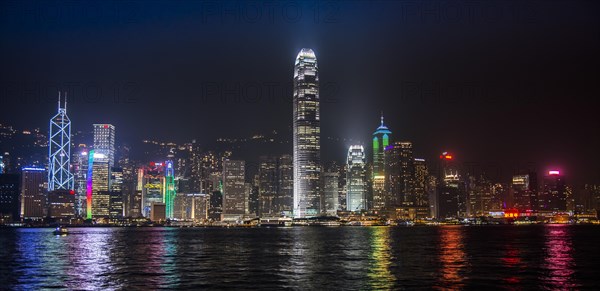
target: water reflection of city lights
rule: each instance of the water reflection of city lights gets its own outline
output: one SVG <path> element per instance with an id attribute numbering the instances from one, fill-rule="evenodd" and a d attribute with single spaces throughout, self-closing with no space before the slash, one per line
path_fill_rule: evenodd
<path id="1" fill-rule="evenodd" d="M 546 225 L 545 234 L 546 239 L 545 244 L 545 248 L 546 252 L 545 257 L 545 263 L 543 267 L 546 271 L 542 280 L 550 289 L 571 289 L 578 286 L 573 275 L 574 275 L 574 271 L 575 263 L 572 256 L 573 251 L 571 239 L 570 226 L 568 225 Z"/>
<path id="2" fill-rule="evenodd" d="M 510 269 L 514 269 L 514 271 L 506 273 L 509 274 L 503 280 L 508 284 L 519 284 L 521 281 L 520 277 L 516 276 L 516 271 L 524 267 L 522 261 L 520 251 L 511 244 L 513 243 L 507 243 L 505 253 L 501 260 L 504 266 Z"/>
<path id="3" fill-rule="evenodd" d="M 392 256 L 390 247 L 391 243 L 390 234 L 390 227 L 375 227 L 370 229 L 371 231 L 371 250 L 370 259 L 371 263 L 369 269 L 368 276 L 369 274 L 371 288 L 381 290 L 381 289 L 386 290 L 392 289 L 396 278 L 393 275 L 390 270 Z"/>
<path id="4" fill-rule="evenodd" d="M 467 264 L 465 254 L 463 240 L 463 228 L 459 226 L 445 226 L 440 228 L 440 245 L 441 249 L 440 256 L 440 261 L 442 265 L 441 274 L 442 275 L 440 284 L 442 288 L 455 289 L 463 287 L 464 283 L 462 273 Z"/>

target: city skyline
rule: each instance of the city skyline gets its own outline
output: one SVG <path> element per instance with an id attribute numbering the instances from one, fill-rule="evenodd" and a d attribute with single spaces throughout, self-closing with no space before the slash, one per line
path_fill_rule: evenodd
<path id="1" fill-rule="evenodd" d="M 0 290 L 45 290 L 51 288 L 74 290 L 266 290 L 287 289 L 310 290 L 482 290 L 486 289 L 565 290 L 592 289 L 600 284 L 600 157 L 600 101 L 600 1 L 586 0 L 398 0 L 392 1 L 294 0 L 76 1 L 0 0 L 0 109 Z"/>
<path id="2" fill-rule="evenodd" d="M 417 146 L 419 156 L 431 161 L 442 151 L 451 151 L 468 162 L 491 168 L 498 165 L 504 169 L 503 179 L 509 179 L 513 169 L 534 165 L 541 167 L 562 167 L 581 184 L 598 180 L 599 164 L 592 159 L 600 142 L 594 133 L 598 122 L 592 106 L 598 94 L 592 69 L 600 62 L 595 52 L 599 42 L 592 26 L 587 25 L 597 4 L 586 2 L 559 7 L 547 5 L 536 6 L 499 2 L 489 8 L 498 17 L 484 16 L 479 8 L 471 19 L 466 13 L 455 21 L 413 12 L 410 3 L 388 3 L 378 6 L 359 2 L 346 4 L 334 1 L 338 11 L 328 23 L 323 13 L 316 22 L 309 4 L 300 3 L 303 17 L 295 22 L 284 19 L 279 12 L 272 22 L 263 16 L 258 23 L 249 23 L 240 16 L 236 23 L 231 15 L 222 21 L 216 16 L 206 17 L 201 2 L 187 9 L 174 5 L 158 8 L 160 4 L 127 6 L 100 3 L 95 12 L 108 15 L 99 19 L 82 16 L 54 19 L 45 3 L 37 3 L 29 10 L 27 2 L 7 10 L 5 20 L 16 29 L 2 30 L 10 41 L 0 47 L 4 60 L 2 102 L 13 109 L 0 117 L 0 122 L 20 128 L 44 128 L 51 103 L 55 104 L 57 90 L 67 91 L 73 130 L 88 130 L 91 123 L 112 123 L 119 129 L 121 141 L 133 143 L 143 139 L 155 139 L 182 143 L 190 140 L 213 141 L 220 137 L 252 136 L 257 133 L 292 131 L 288 122 L 291 105 L 293 58 L 302 47 L 311 47 L 321 60 L 322 112 L 329 112 L 322 119 L 322 159 L 342 162 L 345 158 L 344 149 L 357 142 L 329 143 L 325 137 L 350 139 L 366 144 L 381 110 L 386 111 L 386 122 L 399 138 L 412 141 Z M 169 126 L 159 118 L 147 118 L 148 126 L 139 126 L 135 116 L 162 116 L 166 105 L 173 105 Z M 132 26 L 108 13 L 115 9 L 124 13 L 133 9 Z M 59 2 L 55 8 L 67 15 L 73 15 L 81 5 L 69 6 Z M 36 56 L 31 49 L 31 38 L 37 47 L 45 47 L 47 58 Z M 107 37 L 119 40 L 123 45 L 108 47 Z M 39 14 L 24 14 L 24 21 L 16 16 L 22 12 L 32 10 Z M 579 16 L 572 19 L 563 15 L 563 10 Z M 457 1 L 458 8 L 464 12 L 467 5 Z M 355 38 L 350 38 L 341 31 L 353 31 Z M 162 10 L 161 18 L 147 17 Z M 247 126 L 237 126 L 236 120 L 244 121 Z M 575 28 L 582 33 L 566 34 Z M 434 6 L 433 13 L 445 13 Z M 148 48 L 141 53 L 134 53 L 141 47 Z M 227 43 L 227 50 L 218 48 Z M 42 25 L 52 19 L 52 25 Z"/>

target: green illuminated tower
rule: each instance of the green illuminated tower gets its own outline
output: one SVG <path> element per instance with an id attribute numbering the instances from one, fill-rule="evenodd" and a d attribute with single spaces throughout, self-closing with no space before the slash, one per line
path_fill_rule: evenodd
<path id="1" fill-rule="evenodd" d="M 385 191 L 384 154 L 385 148 L 389 146 L 392 132 L 384 125 L 384 118 L 382 112 L 381 117 L 381 123 L 380 125 L 373 134 L 373 205 L 373 209 L 377 211 L 386 207 Z"/>
<path id="2" fill-rule="evenodd" d="M 173 162 L 169 160 L 164 164 L 166 164 L 165 175 L 165 184 L 164 202 L 166 206 L 166 218 L 173 219 L 173 207 L 174 199 L 176 195 L 175 189 L 174 172 Z"/>

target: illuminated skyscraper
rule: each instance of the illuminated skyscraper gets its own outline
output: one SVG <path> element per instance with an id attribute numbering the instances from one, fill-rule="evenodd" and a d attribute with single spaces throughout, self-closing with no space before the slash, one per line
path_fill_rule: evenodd
<path id="1" fill-rule="evenodd" d="M 67 100 L 65 95 L 64 107 L 61 107 L 60 101 L 61 97 L 59 91 L 58 112 L 50 121 L 49 140 L 49 147 L 48 182 L 48 191 L 59 190 L 61 189 L 70 190 L 74 188 L 74 179 L 72 174 L 70 171 L 70 159 L 71 155 L 70 150 L 71 143 L 70 139 L 71 135 L 71 122 L 67 115 Z"/>
<path id="2" fill-rule="evenodd" d="M 21 197 L 21 218 L 26 219 L 42 219 L 45 215 L 44 210 L 46 207 L 46 188 L 47 186 L 45 169 L 37 168 L 22 168 Z"/>
<path id="3" fill-rule="evenodd" d="M 292 210 L 293 188 L 293 174 L 292 157 L 289 155 L 283 155 L 279 157 L 271 156 L 264 156 L 260 157 L 259 171 L 257 184 L 258 190 L 259 216 L 278 216 L 283 214 L 290 215 Z"/>
<path id="4" fill-rule="evenodd" d="M 164 166 L 163 163 L 157 163 L 153 162 L 149 164 L 151 165 L 140 168 L 138 174 L 138 189 L 142 189 L 142 205 L 141 209 L 143 217 L 150 217 L 151 211 L 152 203 L 164 203 L 165 174 Z"/>
<path id="5" fill-rule="evenodd" d="M 323 190 L 323 208 L 322 212 L 329 216 L 336 216 L 339 205 L 338 193 L 339 191 L 339 176 L 338 172 L 331 172 L 323 172 L 322 176 Z"/>
<path id="6" fill-rule="evenodd" d="M 92 170 L 91 178 L 92 184 L 92 198 L 91 209 L 93 217 L 109 217 L 110 195 L 110 166 L 108 160 L 104 154 L 95 152 L 95 150 L 89 153 L 93 153 L 93 160 L 91 160 Z"/>
<path id="7" fill-rule="evenodd" d="M 365 155 L 363 146 L 359 145 L 351 145 L 348 151 L 347 162 L 347 211 L 356 211 L 367 210 L 367 198 L 366 176 Z"/>
<path id="8" fill-rule="evenodd" d="M 412 142 L 396 142 L 385 149 L 385 182 L 387 194 L 389 195 L 389 205 L 393 206 L 397 206 L 401 205 L 406 206 L 414 206 L 416 202 L 414 187 L 414 181 L 415 173 Z"/>
<path id="9" fill-rule="evenodd" d="M 510 190 L 513 202 L 513 207 L 518 209 L 522 211 L 531 210 L 538 210 L 538 199 L 537 194 L 538 190 L 537 181 L 537 175 L 534 173 L 528 173 L 530 174 L 518 175 L 513 176 Z"/>
<path id="10" fill-rule="evenodd" d="M 414 178 L 413 183 L 414 181 L 413 187 L 415 202 L 415 206 L 428 206 L 428 196 L 426 192 L 427 190 L 427 180 L 428 172 L 426 163 L 424 159 L 414 158 Z"/>
<path id="11" fill-rule="evenodd" d="M 246 214 L 247 196 L 245 177 L 245 162 L 237 160 L 225 160 L 223 163 L 223 199 L 222 206 L 223 204 L 222 220 L 238 221 Z"/>
<path id="12" fill-rule="evenodd" d="M 272 156 L 261 156 L 259 163 L 258 185 L 259 193 L 259 215 L 263 217 L 277 215 L 279 210 L 275 207 L 277 191 L 277 167 L 276 158 Z"/>
<path id="13" fill-rule="evenodd" d="M 440 157 L 440 169 L 437 192 L 436 218 L 449 218 L 464 217 L 467 212 L 466 192 L 465 185 L 459 173 L 458 168 L 454 161 L 454 155 L 444 152 Z"/>
<path id="14" fill-rule="evenodd" d="M 94 143 L 93 148 L 97 154 L 103 154 L 105 158 L 108 162 L 111 167 L 114 166 L 114 159 L 115 149 L 114 145 L 115 141 L 115 127 L 110 124 L 94 124 Z"/>
<path id="15" fill-rule="evenodd" d="M 540 206 L 541 210 L 554 211 L 567 211 L 567 188 L 565 182 L 564 175 L 562 175 L 560 171 L 552 170 L 545 175 L 543 179 L 543 187 L 540 199 Z"/>
<path id="16" fill-rule="evenodd" d="M 293 213 L 294 217 L 299 218 L 316 216 L 320 210 L 320 187 L 319 183 L 321 167 L 320 162 L 320 145 L 319 84 L 317 60 L 315 54 L 311 49 L 303 48 L 298 54 L 295 62 L 293 88 L 293 154 L 294 176 L 294 190 Z"/>
<path id="17" fill-rule="evenodd" d="M 175 192 L 175 179 L 173 161 L 169 160 L 165 162 L 166 166 L 165 173 L 165 187 L 164 202 L 166 206 L 166 218 L 173 219 L 173 205 L 176 193 Z"/>
<path id="18" fill-rule="evenodd" d="M 380 210 L 386 207 L 385 176 L 384 154 L 385 148 L 389 145 L 392 132 L 384 124 L 384 118 L 382 113 L 381 118 L 381 123 L 380 125 L 373 134 L 373 139 L 372 143 L 373 149 L 373 170 L 372 174 L 373 186 L 373 206 L 374 210 Z"/>
<path id="19" fill-rule="evenodd" d="M 86 199 L 87 183 L 88 161 L 88 151 L 85 145 L 82 144 L 77 147 L 73 156 L 73 162 L 72 167 L 74 175 L 75 205 L 75 212 L 78 217 L 85 217 L 86 207 L 85 203 Z"/>

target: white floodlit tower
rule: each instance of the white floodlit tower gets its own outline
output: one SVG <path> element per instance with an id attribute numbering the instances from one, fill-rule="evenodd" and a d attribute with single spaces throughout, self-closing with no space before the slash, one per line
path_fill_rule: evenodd
<path id="1" fill-rule="evenodd" d="M 71 122 L 67 115 L 67 99 L 66 92 L 63 108 L 60 103 L 61 99 L 60 91 L 59 93 L 58 104 L 58 113 L 50 120 L 49 141 L 49 155 L 48 178 L 48 191 L 52 191 L 61 189 L 70 190 L 74 189 L 74 179 L 72 174 L 70 171 L 70 150 Z"/>

